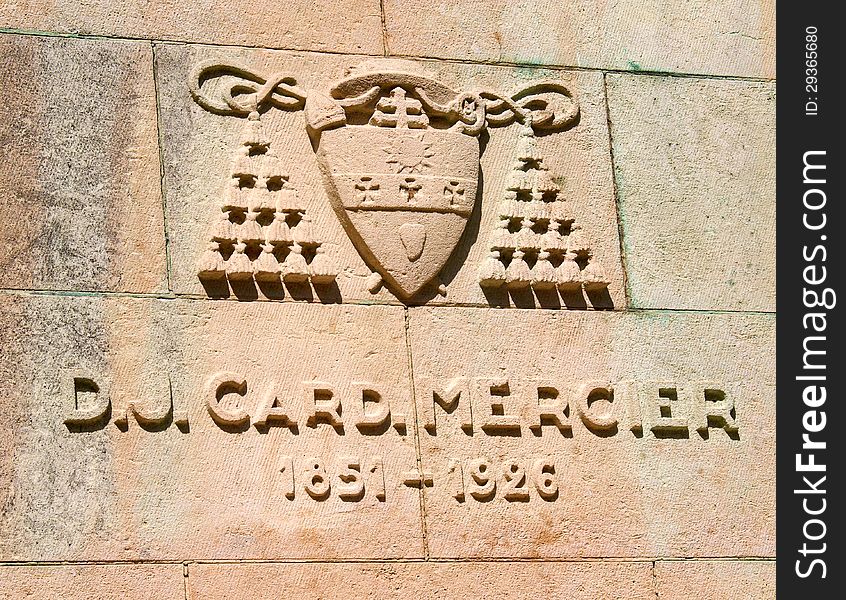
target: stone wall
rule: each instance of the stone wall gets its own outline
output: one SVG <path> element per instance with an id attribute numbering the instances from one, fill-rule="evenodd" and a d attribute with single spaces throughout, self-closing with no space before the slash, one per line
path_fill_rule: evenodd
<path id="1" fill-rule="evenodd" d="M 9 0 L 0 5 L 0 141 L 0 329 L 4 343 L 0 361 L 0 598 L 388 598 L 771 598 L 775 579 L 775 73 L 774 2 L 493 0 L 207 1 Z"/>

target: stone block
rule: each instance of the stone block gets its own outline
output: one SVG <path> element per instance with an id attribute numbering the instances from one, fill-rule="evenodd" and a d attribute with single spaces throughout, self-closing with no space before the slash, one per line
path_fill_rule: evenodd
<path id="1" fill-rule="evenodd" d="M 51 600 L 57 598 L 72 598 L 82 600 L 170 600 L 183 597 L 184 591 L 182 565 L 117 564 L 113 565 L 84 565 L 0 566 L 0 600 L 14 600 L 25 598 L 32 600 Z"/>
<path id="2" fill-rule="evenodd" d="M 771 0 L 734 1 L 717 3 L 663 2 L 659 0 L 628 0 L 610 3 L 582 0 L 564 3 L 539 0 L 517 3 L 500 0 L 486 1 L 483 6 L 471 0 L 440 2 L 430 0 L 420 3 L 412 10 L 401 0 L 384 0 L 389 53 L 488 62 L 506 62 L 641 71 L 653 71 L 775 78 L 775 3 Z"/>
<path id="3" fill-rule="evenodd" d="M 557 308 L 624 308 L 625 302 L 602 76 L 598 73 L 408 61 L 368 60 L 362 57 L 294 54 L 286 52 L 158 45 L 156 49 L 162 119 L 165 186 L 174 289 L 181 293 L 215 297 L 361 303 L 449 304 Z M 299 217 L 282 222 L 272 208 L 248 208 L 273 193 L 299 210 L 311 231 L 304 238 L 322 246 L 338 274 L 331 285 L 313 286 L 297 281 L 260 281 L 250 273 L 263 255 L 262 238 L 279 240 L 267 249 L 269 265 L 286 269 L 292 243 L 298 245 Z M 502 261 L 509 261 L 518 247 L 525 251 L 526 271 L 547 260 L 540 257 L 546 243 L 551 249 L 548 272 L 564 261 L 567 248 L 573 248 L 576 292 L 525 287 L 487 289 L 479 285 L 480 274 L 497 242 L 503 244 Z M 246 281 L 202 280 L 197 273 L 221 267 L 200 260 L 212 240 L 230 240 L 226 257 L 230 269 L 237 253 Z M 552 133 L 544 129 L 554 113 L 536 113 L 537 133 L 530 136 L 501 98 L 515 96 L 517 104 L 528 105 L 534 93 L 568 123 Z M 248 119 L 250 97 L 242 95 L 226 103 L 226 96 L 236 83 L 258 90 L 256 75 L 262 81 L 287 81 L 293 91 L 261 96 L 258 121 Z M 500 100 L 488 100 L 488 127 L 472 134 L 460 133 L 463 122 L 446 127 L 461 104 L 468 124 L 479 116 L 481 97 L 459 95 L 476 88 L 499 94 Z M 411 124 L 407 127 L 366 127 L 367 118 L 349 106 L 374 113 L 369 124 L 389 125 L 394 104 L 402 102 Z M 538 198 L 505 188 L 521 185 L 514 173 L 530 162 Z M 241 177 L 259 150 L 265 162 L 253 169 L 269 176 Z M 584 293 L 580 287 L 593 269 L 602 283 Z M 380 89 L 380 100 L 351 98 L 374 85 Z M 423 115 L 415 86 L 424 85 L 430 116 Z M 191 97 L 188 81 L 200 81 L 193 95 L 204 98 L 208 111 Z M 379 271 L 387 283 L 380 288 L 373 286 L 372 271 Z M 271 165 L 285 175 L 276 184 L 268 171 Z M 514 216 L 503 231 L 501 215 Z M 336 102 L 345 95 L 348 113 Z M 480 164 L 473 160 L 479 144 Z M 243 251 L 233 241 L 246 242 Z M 516 155 L 528 152 L 525 162 Z"/>
<path id="4" fill-rule="evenodd" d="M 694 597 L 706 600 L 757 600 L 776 597 L 776 561 L 747 560 L 743 561 L 697 561 L 656 561 L 655 566 L 655 574 L 658 600 L 680 600 Z"/>
<path id="5" fill-rule="evenodd" d="M 592 562 L 561 563 L 557 562 L 524 563 L 386 562 L 382 563 L 328 564 L 199 564 L 190 566 L 189 588 L 195 597 L 211 600 L 236 597 L 260 600 L 278 598 L 280 588 L 296 598 L 311 599 L 335 597 L 342 588 L 346 597 L 365 598 L 391 598 L 413 596 L 422 600 L 478 598 L 501 599 L 531 598 L 539 596 L 553 598 L 593 599 L 603 597 L 627 598 L 633 600 L 653 598 L 650 563 Z"/>
<path id="6" fill-rule="evenodd" d="M 0 561 L 247 559 L 422 558 L 423 554 L 419 484 L 404 485 L 406 471 L 416 473 L 415 429 L 403 314 L 401 307 L 320 307 L 290 304 L 171 301 L 145 299 L 4 295 L 0 301 L 1 328 L 9 333 L 0 363 L 0 396 L 7 429 L 0 442 L 0 504 L 6 508 L 0 517 Z"/>
<path id="7" fill-rule="evenodd" d="M 143 43 L 1 35 L 0 40 L 0 79 L 4 89 L 16 90 L 5 103 L 0 128 L 5 158 L 0 165 L 0 217 L 5 225 L 0 232 L 0 287 L 11 288 L 113 291 L 148 293 L 167 289 L 167 283 L 156 110 L 151 47 Z"/>
<path id="8" fill-rule="evenodd" d="M 342 10 L 333 0 L 274 2 L 263 0 L 236 0 L 224 3 L 174 2 L 170 0 L 131 0 L 117 3 L 109 0 L 89 0 L 82 2 L 71 0 L 50 1 L 42 0 L 11 0 L 0 6 L 0 27 L 18 30 L 30 30 L 60 33 L 265 47 L 318 50 L 337 52 L 362 52 L 381 55 L 384 50 L 379 0 L 356 0 L 345 2 Z"/>
<path id="9" fill-rule="evenodd" d="M 608 92 L 615 167 L 630 297 L 633 307 L 714 310 L 775 311 L 775 88 L 771 83 L 617 75 L 608 75 Z"/>
<path id="10" fill-rule="evenodd" d="M 775 549 L 775 437 L 774 318 L 764 315 L 586 312 L 535 312 L 468 309 L 412 308 L 408 319 L 420 440 L 421 470 L 432 483 L 424 488 L 427 542 L 432 558 L 534 558 L 696 556 L 772 556 Z"/>

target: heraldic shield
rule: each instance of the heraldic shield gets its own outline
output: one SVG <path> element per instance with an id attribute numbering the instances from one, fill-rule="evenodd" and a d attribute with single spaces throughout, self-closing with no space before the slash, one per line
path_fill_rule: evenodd
<path id="1" fill-rule="evenodd" d="M 342 81 L 331 90 L 331 97 L 306 103 L 310 122 L 317 116 L 317 127 L 323 127 L 317 146 L 317 154 L 329 197 L 345 229 L 365 261 L 400 299 L 408 300 L 437 277 L 460 240 L 476 200 L 480 149 L 477 137 L 463 132 L 463 128 L 444 118 L 444 106 L 459 94 L 432 80 L 404 73 L 381 73 L 355 77 Z"/>
<path id="2" fill-rule="evenodd" d="M 195 101 L 213 113 L 257 119 L 260 111 L 275 107 L 287 110 L 305 109 L 307 129 L 317 156 L 327 196 L 347 234 L 364 261 L 374 273 L 369 289 L 376 291 L 383 283 L 402 301 L 408 302 L 429 285 L 445 294 L 445 287 L 438 277 L 459 242 L 476 204 L 480 153 L 479 135 L 487 127 L 500 127 L 518 121 L 531 130 L 560 130 L 576 121 L 579 107 L 566 87 L 556 82 L 538 82 L 507 96 L 488 90 L 456 91 L 426 76 L 400 71 L 366 72 L 337 82 L 327 93 L 299 89 L 294 79 L 278 73 L 266 78 L 240 66 L 208 62 L 196 65 L 189 82 Z"/>
<path id="3" fill-rule="evenodd" d="M 479 143 L 477 138 L 450 131 L 348 125 L 322 134 L 318 152 L 331 201 L 348 234 L 369 266 L 380 274 L 387 285 L 400 297 L 410 298 L 438 275 L 460 239 L 475 202 L 479 163 Z"/>

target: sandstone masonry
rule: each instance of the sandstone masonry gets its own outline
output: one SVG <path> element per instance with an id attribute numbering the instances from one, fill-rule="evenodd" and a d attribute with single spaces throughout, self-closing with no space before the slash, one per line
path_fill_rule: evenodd
<path id="1" fill-rule="evenodd" d="M 508 2 L 328 2 L 12 2 L 0 6 L 0 80 L 8 96 L 0 112 L 0 328 L 4 341 L 0 368 L 0 598 L 187 598 L 354 597 L 489 598 L 771 598 L 775 580 L 774 13 L 773 2 L 688 3 Z"/>

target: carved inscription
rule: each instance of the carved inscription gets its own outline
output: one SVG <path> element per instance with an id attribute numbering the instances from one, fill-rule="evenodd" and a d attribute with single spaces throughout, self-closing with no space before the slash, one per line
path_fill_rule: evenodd
<path id="1" fill-rule="evenodd" d="M 81 373 L 76 375 L 69 373 L 65 373 L 62 378 L 63 390 L 68 408 L 64 423 L 69 426 L 84 426 L 93 425 L 101 421 L 110 409 L 111 403 L 108 388 L 96 381 L 95 377 L 87 373 Z"/>
<path id="2" fill-rule="evenodd" d="M 452 427 L 470 436 L 480 433 L 490 436 L 512 436 L 527 433 L 540 437 L 556 432 L 560 437 L 571 437 L 575 424 L 602 437 L 612 437 L 627 431 L 639 438 L 649 431 L 653 437 L 688 437 L 694 432 L 707 439 L 712 431 L 722 431 L 733 440 L 740 436 L 735 395 L 717 382 L 623 381 L 613 384 L 598 379 L 577 383 L 560 383 L 532 380 L 510 380 L 502 377 L 478 378 L 457 377 L 447 380 L 423 376 L 415 379 L 420 425 L 426 435 L 437 436 L 442 427 Z M 347 395 L 340 394 L 341 382 L 310 380 L 299 382 L 296 392 L 273 381 L 257 386 L 236 372 L 224 371 L 208 375 L 201 396 L 210 418 L 222 428 L 249 424 L 259 429 L 275 426 L 290 428 L 292 435 L 299 435 L 302 427 L 310 429 L 328 425 L 342 435 L 352 426 L 363 436 L 386 435 L 390 430 L 399 435 L 407 435 L 408 405 L 394 393 L 390 384 L 355 380 L 343 386 Z M 68 408 L 63 420 L 69 427 L 100 423 L 112 410 L 108 377 L 91 374 L 66 374 L 61 375 Z M 188 423 L 186 408 L 174 406 L 172 398 L 129 399 L 114 417 L 115 424 L 124 425 L 131 416 L 141 424 Z"/>
<path id="3" fill-rule="evenodd" d="M 562 382 L 496 377 L 457 377 L 446 379 L 421 376 L 414 381 L 420 436 L 451 435 L 517 439 L 523 436 L 548 438 L 552 444 L 570 444 L 583 435 L 604 439 L 621 438 L 686 440 L 696 437 L 706 443 L 710 439 L 739 440 L 740 433 L 735 393 L 714 381 L 621 381 L 614 384 L 601 380 Z M 278 456 L 277 491 L 286 500 L 359 502 L 369 498 L 380 504 L 399 489 L 425 489 L 454 498 L 459 504 L 498 501 L 510 503 L 555 502 L 561 485 L 555 461 L 549 456 L 478 457 L 451 457 L 445 465 L 402 465 L 387 481 L 381 455 L 295 456 Z M 317 434 L 341 437 L 353 435 L 366 439 L 389 435 L 404 437 L 409 434 L 407 419 L 412 413 L 407 400 L 388 384 L 370 381 L 307 380 L 294 384 L 279 381 L 253 382 L 234 370 L 211 373 L 194 401 L 201 402 L 210 420 L 226 433 L 241 434 L 252 429 L 261 433 L 277 427 L 292 439 Z M 91 373 L 62 373 L 67 409 L 63 420 L 69 432 L 102 430 L 110 420 L 123 432 L 133 418 L 142 429 L 168 427 L 173 421 L 185 434 L 189 432 L 186 406 L 169 398 L 124 399 L 112 415 L 112 398 L 121 396 L 106 377 Z"/>
<path id="4" fill-rule="evenodd" d="M 144 428 L 153 429 L 173 424 L 181 428 L 188 426 L 188 415 L 184 406 L 174 404 L 173 396 L 126 397 L 122 390 L 111 388 L 109 378 L 98 373 L 90 372 L 75 372 L 63 371 L 60 375 L 62 393 L 66 411 L 63 422 L 70 431 L 94 430 L 104 428 L 110 419 L 124 432 L 127 428 L 129 420 L 133 419 Z M 170 390 L 170 382 L 166 381 L 161 387 Z"/>
<path id="5" fill-rule="evenodd" d="M 301 459 L 295 459 L 290 456 L 281 456 L 279 463 L 279 483 L 280 493 L 290 501 L 304 497 L 319 501 L 324 501 L 334 494 L 343 502 L 357 502 L 369 495 L 379 502 L 386 502 L 386 492 L 381 457 L 369 457 L 362 461 L 359 457 L 347 456 L 341 457 L 327 468 L 327 462 L 318 457 L 308 457 Z"/>
<path id="6" fill-rule="evenodd" d="M 468 497 L 480 502 L 492 501 L 498 494 L 506 502 L 529 502 L 532 496 L 545 501 L 555 501 L 558 497 L 558 482 L 555 471 L 554 461 L 549 458 L 540 458 L 524 462 L 516 459 L 508 459 L 498 464 L 483 457 L 463 461 L 459 459 L 451 459 L 443 476 L 444 488 L 459 503 L 465 502 Z"/>
<path id="7" fill-rule="evenodd" d="M 234 426 L 251 424 L 258 428 L 281 425 L 299 433 L 299 424 L 312 429 L 325 424 L 343 435 L 346 426 L 352 425 L 363 435 L 382 435 L 392 426 L 400 435 L 406 435 L 406 409 L 394 398 L 392 407 L 391 385 L 357 381 L 351 383 L 352 394 L 343 399 L 334 383 L 312 380 L 300 382 L 298 395 L 292 395 L 272 382 L 261 392 L 256 393 L 254 398 L 247 398 L 249 387 L 245 378 L 235 372 L 218 372 L 207 379 L 204 391 L 205 403 L 211 418 L 221 426 Z M 252 403 L 255 407 L 252 414 L 243 407 Z"/>

